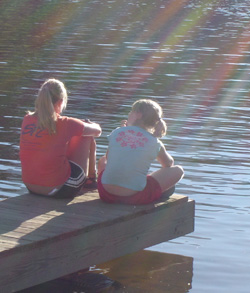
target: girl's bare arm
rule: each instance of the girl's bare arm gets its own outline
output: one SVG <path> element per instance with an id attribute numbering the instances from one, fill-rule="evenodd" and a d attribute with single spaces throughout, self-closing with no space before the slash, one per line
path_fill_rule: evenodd
<path id="1" fill-rule="evenodd" d="M 170 167 L 174 165 L 174 160 L 172 156 L 166 151 L 165 147 L 162 142 L 161 148 L 158 154 L 157 158 L 158 162 L 163 166 L 161 167 Z"/>
<path id="2" fill-rule="evenodd" d="M 90 136 L 99 137 L 101 135 L 102 131 L 102 130 L 99 124 L 89 121 L 88 122 L 84 122 L 84 127 L 83 134 L 81 135 L 86 136 Z"/>

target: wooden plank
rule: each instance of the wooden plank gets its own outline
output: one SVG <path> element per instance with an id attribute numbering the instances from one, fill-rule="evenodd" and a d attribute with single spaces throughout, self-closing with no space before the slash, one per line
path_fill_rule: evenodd
<path id="1" fill-rule="evenodd" d="M 5 200 L 0 202 L 1 223 L 0 228 L 1 235 L 0 242 L 2 251 L 0 253 L 0 283 L 1 293 L 8 292 L 13 292 L 75 272 L 89 266 L 103 262 L 189 233 L 194 230 L 194 201 L 190 200 L 185 196 L 174 195 L 169 198 L 162 198 L 158 203 L 142 206 L 112 205 L 101 202 L 98 198 L 98 194 L 93 191 L 70 200 L 54 200 L 28 195 L 21 196 Z"/>

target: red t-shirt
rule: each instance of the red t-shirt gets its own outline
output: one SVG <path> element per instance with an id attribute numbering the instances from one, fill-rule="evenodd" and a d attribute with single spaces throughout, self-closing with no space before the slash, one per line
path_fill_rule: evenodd
<path id="1" fill-rule="evenodd" d="M 37 117 L 32 115 L 25 115 L 22 125 L 20 139 L 20 157 L 22 168 L 22 179 L 24 183 L 28 183 L 36 185 L 52 187 L 63 184 L 70 177 L 70 165 L 66 156 L 68 143 L 73 136 L 80 136 L 83 134 L 84 124 L 81 120 L 68 117 L 63 117 L 58 115 L 58 119 L 56 123 L 56 134 L 49 135 L 48 130 L 36 129 L 37 121 Z"/>

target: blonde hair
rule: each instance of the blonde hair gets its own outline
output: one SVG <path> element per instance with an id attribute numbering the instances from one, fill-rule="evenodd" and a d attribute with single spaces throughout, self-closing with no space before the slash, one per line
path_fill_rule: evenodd
<path id="1" fill-rule="evenodd" d="M 132 105 L 132 111 L 134 111 L 138 112 L 142 114 L 141 121 L 144 126 L 156 137 L 162 137 L 166 135 L 167 129 L 167 125 L 163 119 L 162 118 L 162 109 L 160 105 L 154 101 L 153 101 L 149 99 L 141 99 L 137 101 Z"/>
<path id="2" fill-rule="evenodd" d="M 62 99 L 62 106 L 61 110 L 65 109 L 67 105 L 67 93 L 66 89 L 64 85 L 61 81 L 54 79 L 47 79 L 43 84 L 39 90 L 37 98 L 35 102 L 35 112 L 29 114 L 37 115 L 38 119 L 38 123 L 37 127 L 48 130 L 49 134 L 52 134 L 56 133 L 56 128 L 57 114 L 54 108 L 55 103 Z"/>

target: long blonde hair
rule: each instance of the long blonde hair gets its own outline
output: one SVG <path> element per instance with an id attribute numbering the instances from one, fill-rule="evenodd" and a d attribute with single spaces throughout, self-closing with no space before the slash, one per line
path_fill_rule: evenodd
<path id="1" fill-rule="evenodd" d="M 64 84 L 60 81 L 52 78 L 45 81 L 39 90 L 37 98 L 35 102 L 35 112 L 29 112 L 29 114 L 37 115 L 38 119 L 38 123 L 37 127 L 48 130 L 49 134 L 53 134 L 56 133 L 56 128 L 57 114 L 54 107 L 55 103 L 62 99 L 62 106 L 61 110 L 65 109 L 67 105 L 67 92 Z"/>
<path id="2" fill-rule="evenodd" d="M 149 99 L 141 99 L 137 101 L 132 105 L 132 111 L 134 111 L 138 112 L 142 114 L 141 121 L 144 126 L 156 137 L 162 137 L 166 135 L 167 129 L 167 125 L 163 119 L 162 118 L 162 109 L 160 105 L 154 101 L 153 101 Z"/>

